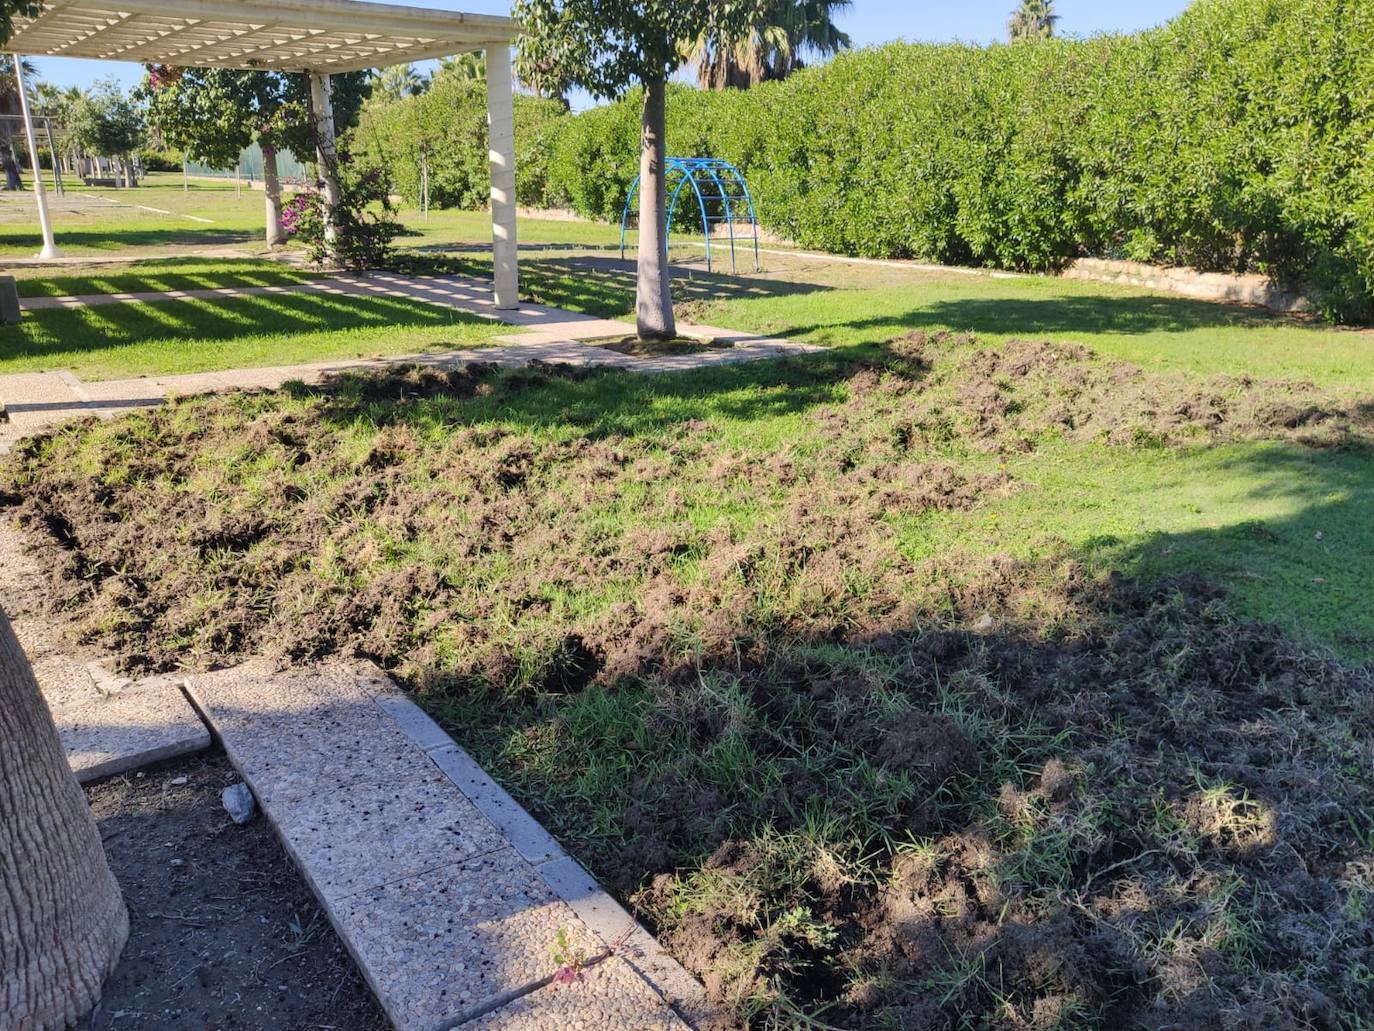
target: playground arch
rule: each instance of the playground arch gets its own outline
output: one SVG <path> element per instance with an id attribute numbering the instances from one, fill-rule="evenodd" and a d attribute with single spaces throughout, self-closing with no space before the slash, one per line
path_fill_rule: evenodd
<path id="1" fill-rule="evenodd" d="M 706 157 L 669 157 L 665 163 L 665 179 L 669 199 L 665 215 L 665 232 L 669 241 L 678 205 L 689 186 L 696 203 L 696 212 L 701 221 L 708 272 L 713 270 L 713 226 L 726 224 L 732 273 L 737 272 L 738 227 L 746 226 L 749 234 L 742 239 L 752 242 L 754 270 L 760 272 L 757 213 L 746 180 L 736 166 L 722 159 Z M 622 260 L 626 254 L 626 235 L 637 212 L 636 202 L 641 180 L 637 176 L 630 187 L 622 214 L 620 243 Z"/>

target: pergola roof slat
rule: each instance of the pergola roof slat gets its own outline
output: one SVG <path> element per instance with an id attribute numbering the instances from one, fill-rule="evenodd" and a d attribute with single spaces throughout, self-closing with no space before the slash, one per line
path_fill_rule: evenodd
<path id="1" fill-rule="evenodd" d="M 510 18 L 343 0 L 176 0 L 51 0 L 35 19 L 16 18 L 16 31 L 5 48 L 18 53 L 134 61 L 141 63 L 291 71 L 349 71 L 421 60 L 508 43 L 518 30 Z"/>

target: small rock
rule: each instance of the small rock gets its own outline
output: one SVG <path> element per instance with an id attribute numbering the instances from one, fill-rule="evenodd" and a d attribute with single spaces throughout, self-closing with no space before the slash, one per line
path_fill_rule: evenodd
<path id="1" fill-rule="evenodd" d="M 253 817 L 256 807 L 255 799 L 246 784 L 240 782 L 224 789 L 221 795 L 222 802 L 227 812 L 236 824 L 243 824 L 247 822 Z"/>
<path id="2" fill-rule="evenodd" d="M 188 782 L 188 777 L 184 776 L 180 776 L 172 779 L 170 782 L 170 786 L 185 786 Z"/>
<path id="3" fill-rule="evenodd" d="M 180 858 L 174 858 L 170 860 L 170 864 L 174 867 L 180 867 L 184 865 L 185 861 Z"/>

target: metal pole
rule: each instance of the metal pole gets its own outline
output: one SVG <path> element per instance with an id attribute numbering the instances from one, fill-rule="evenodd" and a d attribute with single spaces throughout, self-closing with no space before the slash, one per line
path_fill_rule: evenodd
<path id="1" fill-rule="evenodd" d="M 56 245 L 47 204 L 46 193 L 37 156 L 38 151 L 22 68 L 22 60 L 19 54 L 11 54 L 15 69 L 16 81 L 24 123 L 30 159 L 34 172 L 34 190 L 43 240 L 43 245 L 38 257 L 43 258 L 61 257 L 61 253 Z"/>

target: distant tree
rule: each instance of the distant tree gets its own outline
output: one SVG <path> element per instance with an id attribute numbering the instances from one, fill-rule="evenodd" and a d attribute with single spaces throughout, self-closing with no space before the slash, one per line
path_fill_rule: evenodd
<path id="1" fill-rule="evenodd" d="M 372 98 L 379 102 L 386 103 L 398 101 L 424 92 L 428 85 L 428 80 L 409 64 L 391 65 L 374 74 L 372 81 Z"/>
<path id="2" fill-rule="evenodd" d="M 642 85 L 640 213 L 636 318 L 640 338 L 665 339 L 676 336 L 665 232 L 665 104 L 668 78 L 680 68 L 683 50 L 705 36 L 710 45 L 740 36 L 764 14 L 769 0 L 516 0 L 512 14 L 525 30 L 518 43 L 518 71 L 521 79 L 539 91 L 557 85 L 578 86 L 603 99 L 617 98 L 636 85 Z"/>
<path id="3" fill-rule="evenodd" d="M 440 59 L 440 66 L 434 77 L 445 76 L 459 81 L 486 82 L 486 67 L 485 56 L 480 53 L 464 53 Z"/>
<path id="4" fill-rule="evenodd" d="M 1014 42 L 1051 38 L 1060 17 L 1053 12 L 1053 0 L 1023 0 L 1021 6 L 1014 11 L 1008 26 L 1009 39 Z"/>
<path id="5" fill-rule="evenodd" d="M 68 115 L 68 132 L 74 143 L 87 153 L 112 159 L 122 168 L 126 185 L 133 185 L 132 154 L 141 147 L 146 137 L 146 127 L 140 109 L 114 79 L 103 79 L 74 101 Z"/>
<path id="6" fill-rule="evenodd" d="M 157 130 L 165 145 L 181 150 L 191 159 L 219 169 L 236 165 L 243 149 L 256 141 L 263 152 L 266 240 L 269 245 L 285 243 L 286 235 L 281 223 L 282 197 L 277 155 L 284 146 L 304 162 L 315 160 L 314 133 L 307 76 L 277 72 L 156 66 L 150 68 L 136 94 L 146 104 L 149 124 Z M 365 72 L 331 76 L 331 95 L 338 131 L 356 123 L 360 105 L 371 89 Z"/>
<path id="7" fill-rule="evenodd" d="M 747 88 L 763 81 L 783 79 L 804 65 L 808 57 L 828 57 L 853 45 L 849 36 L 834 23 L 836 13 L 853 5 L 851 0 L 769 0 L 765 14 L 738 37 L 722 39 L 715 43 L 706 34 L 694 40 L 685 57 L 696 69 L 699 84 L 706 89 Z"/>

